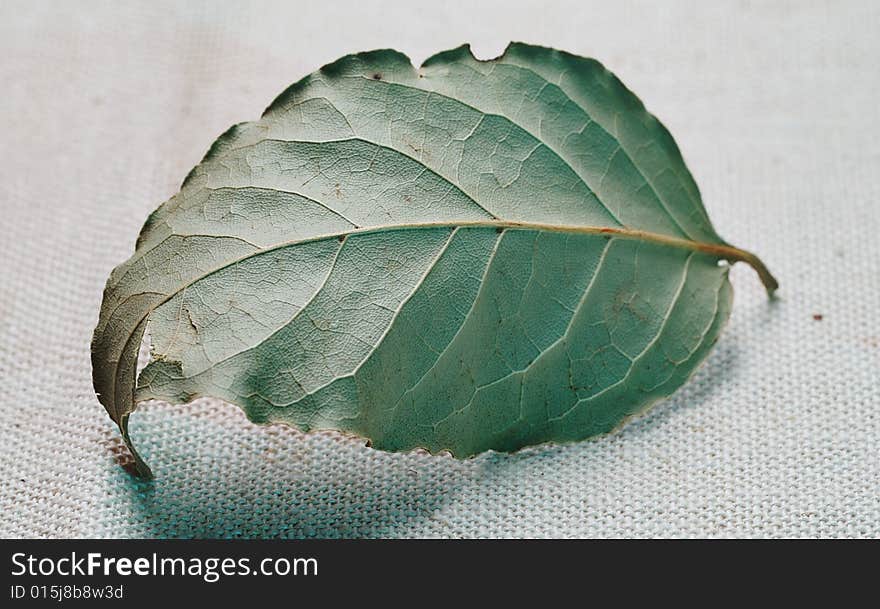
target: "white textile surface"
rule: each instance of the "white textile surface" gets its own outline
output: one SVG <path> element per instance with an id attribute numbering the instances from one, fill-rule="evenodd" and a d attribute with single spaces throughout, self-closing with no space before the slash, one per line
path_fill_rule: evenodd
<path id="1" fill-rule="evenodd" d="M 3 2 L 0 8 L 0 427 L 0 537 L 244 537 L 319 536 L 323 537 L 880 536 L 880 68 L 880 3 L 874 2 L 527 2 L 327 2 Z M 133 437 L 158 477 L 151 485 L 133 481 L 118 464 L 121 441 L 91 389 L 89 344 L 108 272 L 130 255 L 137 232 L 151 210 L 170 197 L 216 136 L 234 123 L 255 118 L 286 85 L 347 52 L 392 46 L 417 61 L 469 40 L 479 57 L 497 56 L 511 38 L 596 57 L 621 77 L 670 128 L 685 155 L 718 231 L 732 243 L 758 252 L 781 281 L 780 302 L 770 306 L 752 270 L 738 264 L 731 276 L 737 292 L 731 322 L 707 363 L 685 388 L 618 434 L 568 446 L 532 449 L 510 456 L 488 454 L 466 461 L 417 453 L 387 455 L 335 434 L 304 435 L 286 428 L 251 425 L 237 408 L 206 399 L 185 407 L 148 403 L 132 416 Z"/>

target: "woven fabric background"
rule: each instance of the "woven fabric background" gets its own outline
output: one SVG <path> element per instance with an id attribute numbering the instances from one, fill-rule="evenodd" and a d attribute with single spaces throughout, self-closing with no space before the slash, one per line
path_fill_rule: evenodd
<path id="1" fill-rule="evenodd" d="M 586 2 L 328 2 L 232 3 L 3 2 L 0 11 L 0 401 L 0 537 L 551 536 L 880 536 L 880 121 L 880 4 L 873 2 L 590 3 Z M 132 418 L 132 434 L 158 477 L 152 485 L 133 481 L 118 465 L 122 442 L 91 390 L 89 344 L 107 274 L 131 254 L 137 232 L 150 211 L 168 198 L 218 134 L 234 123 L 255 118 L 286 85 L 347 52 L 386 47 L 401 49 L 416 61 L 469 40 L 480 57 L 500 54 L 509 38 L 543 44 L 598 58 L 632 87 L 675 136 L 700 186 L 714 224 L 730 242 L 758 252 L 781 280 L 780 301 L 770 306 L 752 270 L 738 265 L 731 276 L 737 292 L 731 323 L 704 368 L 671 399 L 615 435 L 568 446 L 527 450 L 512 456 L 488 454 L 465 462 L 422 454 L 384 454 L 335 434 L 303 435 L 288 428 L 252 426 L 237 408 L 205 399 L 184 407 L 147 403 Z"/>

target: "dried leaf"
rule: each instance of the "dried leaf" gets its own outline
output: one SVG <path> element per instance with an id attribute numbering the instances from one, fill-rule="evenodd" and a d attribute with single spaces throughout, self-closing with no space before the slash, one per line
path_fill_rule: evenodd
<path id="1" fill-rule="evenodd" d="M 256 122 L 239 124 L 222 135 L 172 198 L 149 217 L 132 258 L 111 273 L 92 345 L 95 390 L 128 442 L 127 419 L 138 401 L 156 398 L 176 403 L 210 395 L 238 404 L 255 423 L 284 422 L 302 430 L 337 429 L 367 438 L 375 448 L 396 451 L 420 447 L 464 457 L 488 450 L 510 451 L 538 443 L 575 441 L 609 431 L 683 384 L 717 341 L 732 304 L 727 262 L 746 261 L 757 269 L 770 294 L 777 284 L 755 256 L 725 243 L 711 225 L 694 182 L 671 136 L 620 81 L 595 61 L 544 48 L 512 43 L 501 58 L 478 62 L 466 46 L 433 56 L 417 71 L 403 54 L 388 50 L 346 56 L 289 87 Z M 135 384 L 137 352 L 146 329 L 152 341 L 152 359 Z"/>

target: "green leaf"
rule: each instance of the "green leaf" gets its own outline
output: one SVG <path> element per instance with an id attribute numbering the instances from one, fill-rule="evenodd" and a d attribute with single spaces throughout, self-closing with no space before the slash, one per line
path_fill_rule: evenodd
<path id="1" fill-rule="evenodd" d="M 777 284 L 755 256 L 724 243 L 711 225 L 694 182 L 670 134 L 616 78 L 596 61 L 549 49 L 514 43 L 497 60 L 477 61 L 466 46 L 438 54 L 416 70 L 405 56 L 390 49 L 346 56 L 291 86 L 271 104 L 259 121 L 239 124 L 224 133 L 187 177 L 179 193 L 150 215 L 132 257 L 111 273 L 93 343 L 94 387 L 128 443 L 127 419 L 139 401 L 156 398 L 176 403 L 211 395 L 238 404 L 255 423 L 284 422 L 302 430 L 335 429 L 365 437 L 377 448 L 396 451 L 422 447 L 463 457 L 489 450 L 510 451 L 538 443 L 575 441 L 609 431 L 682 385 L 716 342 L 732 305 L 727 262 L 743 260 L 755 267 L 771 294 Z M 138 350 L 146 329 L 152 342 L 152 360 L 135 382 Z"/>

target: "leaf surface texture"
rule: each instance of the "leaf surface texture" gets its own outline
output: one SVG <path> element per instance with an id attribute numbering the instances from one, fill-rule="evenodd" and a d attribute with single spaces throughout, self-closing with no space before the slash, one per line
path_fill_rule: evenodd
<path id="1" fill-rule="evenodd" d="M 756 258 L 723 242 L 711 225 L 694 182 L 671 136 L 620 81 L 595 61 L 515 42 L 495 61 L 477 61 L 466 46 L 438 54 L 416 69 L 405 56 L 389 49 L 344 57 L 293 85 L 274 101 L 259 121 L 237 125 L 222 135 L 174 196 L 151 215 L 141 233 L 134 256 L 111 273 L 93 343 L 94 384 L 102 402 L 127 437 L 126 420 L 138 401 L 156 398 L 179 403 L 208 394 L 240 405 L 254 422 L 286 422 L 303 430 L 336 429 L 368 438 L 374 447 L 389 450 L 424 448 L 466 457 L 490 449 L 509 451 L 537 443 L 573 441 L 606 432 L 684 383 L 715 343 L 729 313 L 732 293 L 723 259 L 752 262 L 772 292 L 776 284 Z M 152 360 L 135 382 L 137 352 L 145 329 L 151 338 Z"/>

